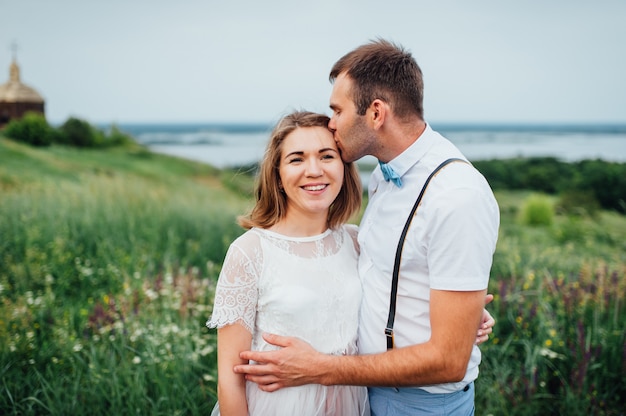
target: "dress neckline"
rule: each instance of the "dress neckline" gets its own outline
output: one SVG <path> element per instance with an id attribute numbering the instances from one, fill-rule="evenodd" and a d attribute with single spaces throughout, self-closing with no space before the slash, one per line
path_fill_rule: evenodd
<path id="1" fill-rule="evenodd" d="M 290 241 L 299 242 L 310 242 L 319 240 L 324 238 L 332 233 L 332 229 L 328 228 L 327 230 L 320 234 L 311 236 L 301 237 L 288 236 L 277 232 L 266 229 L 260 228 L 255 227 L 254 229 L 261 233 L 272 237 Z"/>

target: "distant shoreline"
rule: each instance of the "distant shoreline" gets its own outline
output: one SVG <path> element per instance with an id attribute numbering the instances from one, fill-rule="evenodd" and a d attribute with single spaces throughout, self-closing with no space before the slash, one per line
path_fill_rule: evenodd
<path id="1" fill-rule="evenodd" d="M 610 122 L 602 123 L 482 123 L 452 122 L 430 122 L 431 126 L 436 130 L 442 133 L 449 132 L 472 132 L 485 131 L 496 132 L 569 133 L 602 134 L 626 134 L 626 123 L 614 123 Z M 201 130 L 206 131 L 237 133 L 249 133 L 270 132 L 274 123 L 246 122 L 166 122 L 162 123 L 138 122 L 126 122 L 124 123 L 95 123 L 98 128 L 107 129 L 114 125 L 123 131 L 132 134 L 155 132 L 167 132 L 171 133 L 195 131 Z"/>

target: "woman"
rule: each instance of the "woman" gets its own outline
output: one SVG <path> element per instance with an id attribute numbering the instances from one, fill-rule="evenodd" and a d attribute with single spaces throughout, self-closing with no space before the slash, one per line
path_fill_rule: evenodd
<path id="1" fill-rule="evenodd" d="M 238 415 L 369 415 L 366 389 L 361 387 L 308 385 L 269 393 L 261 391 L 255 383 L 246 383 L 242 375 L 233 373 L 232 367 L 243 362 L 239 357 L 239 351 L 273 349 L 262 338 L 262 332 L 299 336 L 320 351 L 331 354 L 355 354 L 359 304 L 361 299 L 361 288 L 357 270 L 356 226 L 344 224 L 360 208 L 362 191 L 357 170 L 353 164 L 343 164 L 332 134 L 327 127 L 329 117 L 309 112 L 295 112 L 283 118 L 273 130 L 261 167 L 256 192 L 256 205 L 248 216 L 240 219 L 240 225 L 249 230 L 232 243 L 226 256 L 217 287 L 213 314 L 207 325 L 218 328 L 218 394 L 219 410 L 223 416 Z"/>

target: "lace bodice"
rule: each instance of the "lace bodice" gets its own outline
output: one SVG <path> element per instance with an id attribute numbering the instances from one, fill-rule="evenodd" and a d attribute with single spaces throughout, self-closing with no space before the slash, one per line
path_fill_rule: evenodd
<path id="1" fill-rule="evenodd" d="M 329 230 L 318 236 L 299 238 L 288 237 L 266 230 L 252 228 L 233 242 L 228 251 L 218 280 L 212 317 L 206 324 L 210 327 L 221 327 L 238 322 L 253 334 L 252 350 L 273 349 L 261 337 L 263 331 L 302 338 L 321 352 L 336 354 L 356 353 L 355 344 L 361 295 L 361 287 L 357 271 L 356 226 L 345 225 L 335 230 Z"/>

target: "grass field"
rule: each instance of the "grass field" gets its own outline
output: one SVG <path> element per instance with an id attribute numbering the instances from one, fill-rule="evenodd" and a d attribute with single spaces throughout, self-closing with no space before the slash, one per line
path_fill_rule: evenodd
<path id="1" fill-rule="evenodd" d="M 117 414 L 184 415 L 208 414 L 216 400 L 215 333 L 203 327 L 211 311 L 214 286 L 227 245 L 242 232 L 234 220 L 250 207 L 251 177 L 243 173 L 217 170 L 209 166 L 151 153 L 140 147 L 87 150 L 64 147 L 34 148 L 0 138 L 0 414 L 17 415 Z M 626 217 L 610 212 L 600 212 L 596 217 L 552 215 L 544 225 L 530 226 L 519 218 L 534 194 L 519 192 L 496 192 L 502 214 L 502 225 L 489 288 L 496 298 L 489 308 L 497 320 L 494 336 L 483 347 L 483 362 L 477 383 L 476 414 L 511 415 L 565 414 L 572 415 L 624 415 L 626 400 Z M 540 196 L 550 203 L 554 197 Z"/>

